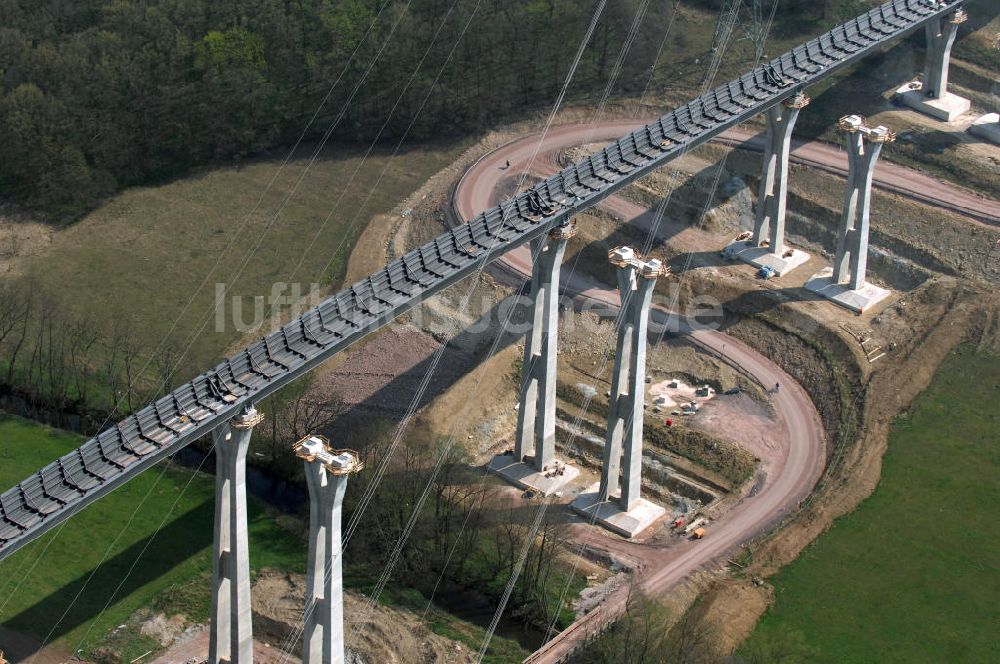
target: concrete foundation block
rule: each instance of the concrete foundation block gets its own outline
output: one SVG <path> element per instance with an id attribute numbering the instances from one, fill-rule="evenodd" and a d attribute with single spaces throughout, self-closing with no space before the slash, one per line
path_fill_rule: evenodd
<path id="1" fill-rule="evenodd" d="M 726 246 L 724 256 L 735 258 L 759 268 L 767 266 L 774 270 L 777 276 L 781 276 L 809 261 L 810 255 L 806 252 L 786 246 L 785 252 L 781 255 L 771 253 L 767 247 L 754 246 L 752 241 L 735 241 Z"/>
<path id="2" fill-rule="evenodd" d="M 954 122 L 958 118 L 970 110 L 972 104 L 969 100 L 949 92 L 940 98 L 929 98 L 923 92 L 918 83 L 909 83 L 897 89 L 897 98 L 904 104 L 917 111 L 948 123 Z"/>
<path id="3" fill-rule="evenodd" d="M 978 117 L 968 129 L 969 133 L 977 137 L 1000 146 L 1000 114 L 996 113 L 991 113 Z"/>
<path id="4" fill-rule="evenodd" d="M 554 468 L 544 472 L 540 472 L 532 465 L 522 461 L 518 461 L 514 455 L 506 454 L 496 455 L 489 463 L 488 468 L 489 472 L 496 474 L 508 482 L 523 489 L 536 491 L 546 496 L 559 491 L 574 480 L 579 474 L 579 469 L 560 461 L 553 461 L 562 472 L 555 472 Z"/>
<path id="5" fill-rule="evenodd" d="M 595 483 L 575 499 L 571 504 L 571 508 L 586 520 L 591 521 L 611 531 L 628 538 L 633 538 L 647 530 L 659 521 L 666 513 L 666 509 L 645 499 L 639 499 L 631 510 L 624 511 L 616 500 L 603 501 L 599 500 L 599 484 Z"/>
<path id="6" fill-rule="evenodd" d="M 832 277 L 832 268 L 827 268 L 812 276 L 806 283 L 805 288 L 841 306 L 857 313 L 863 313 L 887 297 L 891 291 L 866 282 L 860 289 L 849 289 L 847 285 L 834 283 Z"/>

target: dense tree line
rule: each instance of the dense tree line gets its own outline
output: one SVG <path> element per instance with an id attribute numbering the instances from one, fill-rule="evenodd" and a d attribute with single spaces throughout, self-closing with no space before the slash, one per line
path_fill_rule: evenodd
<path id="1" fill-rule="evenodd" d="M 161 0 L 0 0 L 0 146 L 0 196 L 70 219 L 121 187 L 181 174 L 193 166 L 233 159 L 295 141 L 304 129 L 307 139 L 357 140 L 444 137 L 482 127 L 525 110 L 546 106 L 555 99 L 596 3 L 582 0 Z M 645 87 L 675 0 L 647 3 L 640 0 L 609 1 L 573 81 L 571 96 L 601 91 L 609 78 L 638 8 L 646 12 L 616 81 L 615 94 L 635 93 Z M 867 5 L 867 0 L 786 0 L 777 19 L 826 20 Z M 764 14 L 772 4 L 766 0 L 689 0 L 689 6 Z M 679 27 L 676 44 L 682 47 L 686 37 Z"/>
<path id="2" fill-rule="evenodd" d="M 184 173 L 190 168 L 293 144 L 303 130 L 308 140 L 415 140 L 454 135 L 551 104 L 558 93 L 595 5 L 577 0 L 239 0 L 0 0 L 0 197 L 71 219 L 119 188 Z M 56 407 L 75 402 L 103 408 L 121 399 L 129 410 L 143 401 L 137 386 L 159 386 L 174 355 L 165 347 L 149 363 L 127 323 L 68 319 L 29 284 L 21 294 L 13 282 L 0 311 L 1 380 Z M 607 4 L 573 80 L 571 94 L 599 96 L 613 72 L 638 10 L 647 7 L 612 93 L 637 94 L 647 86 L 675 1 L 616 0 Z M 800 22 L 827 20 L 828 12 L 865 3 L 869 0 L 785 1 Z M 762 21 L 765 0 L 688 0 L 685 7 L 739 8 L 742 30 Z M 660 84 L 673 75 L 679 55 L 688 56 L 686 27 L 680 23 L 656 70 Z M 147 377 L 136 377 L 133 362 L 146 367 Z"/>
<path id="3" fill-rule="evenodd" d="M 5 147 L 0 166 L 0 194 L 35 208 L 72 217 L 120 187 L 179 174 L 196 165 L 235 158 L 294 141 L 308 126 L 307 139 L 317 139 L 328 131 L 334 140 L 397 140 L 405 134 L 414 139 L 451 135 L 485 125 L 518 110 L 541 106 L 554 100 L 592 15 L 593 3 L 576 0 L 211 0 L 166 0 L 154 3 L 137 0 L 0 0 L 0 143 Z M 596 89 L 607 79 L 640 0 L 609 2 L 574 80 L 574 93 Z M 651 5 L 618 82 L 621 91 L 642 89 L 671 3 Z M 334 84 L 333 92 L 310 125 L 314 112 Z"/>

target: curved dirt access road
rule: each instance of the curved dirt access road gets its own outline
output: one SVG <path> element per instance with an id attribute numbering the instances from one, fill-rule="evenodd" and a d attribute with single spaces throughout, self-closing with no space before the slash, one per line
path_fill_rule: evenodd
<path id="1" fill-rule="evenodd" d="M 975 221 L 991 226 L 1000 225 L 1000 201 L 979 195 L 969 190 L 919 171 L 883 159 L 879 163 L 874 173 L 873 185 L 877 188 L 909 198 L 924 204 L 940 208 L 963 215 Z M 847 176 L 847 153 L 838 146 L 822 142 L 805 142 L 793 139 L 790 157 L 791 162 L 814 167 L 834 174 Z M 763 152 L 764 148 L 763 135 L 741 128 L 732 128 L 713 140 L 726 145 Z"/>
<path id="2" fill-rule="evenodd" d="M 880 189 L 901 195 L 925 204 L 951 211 L 990 226 L 1000 225 L 1000 201 L 981 196 L 971 191 L 910 168 L 883 159 L 875 170 L 873 185 Z M 455 209 L 466 218 L 487 208 L 470 205 L 473 201 L 490 200 L 499 165 L 510 159 L 511 169 L 499 171 L 502 175 L 520 173 L 537 145 L 539 136 L 531 135 L 501 147 L 474 164 L 463 177 L 455 193 Z M 631 121 L 612 121 L 595 128 L 588 125 L 567 125 L 551 129 L 530 171 L 536 175 L 552 175 L 558 170 L 551 153 L 556 150 L 597 142 L 604 143 L 615 139 L 646 124 L 650 119 Z M 804 142 L 793 139 L 790 161 L 847 177 L 847 154 L 839 146 L 821 142 Z M 760 152 L 764 149 L 763 135 L 738 127 L 726 131 L 711 140 L 717 143 Z"/>
<path id="3" fill-rule="evenodd" d="M 825 434 L 818 414 L 806 391 L 777 365 L 744 344 L 718 331 L 693 330 L 683 321 L 679 331 L 703 349 L 735 365 L 766 386 L 781 383 L 782 389 L 773 396 L 773 404 L 784 431 L 777 431 L 768 446 L 757 445 L 752 450 L 761 460 L 761 471 L 753 490 L 713 523 L 710 537 L 701 541 L 673 541 L 663 545 L 629 542 L 578 524 L 574 531 L 587 544 L 640 561 L 634 578 L 639 587 L 653 593 L 664 592 L 713 561 L 720 561 L 738 546 L 768 530 L 810 493 L 825 464 Z M 499 148 L 474 164 L 456 187 L 453 203 L 456 214 L 466 218 L 495 203 L 503 179 L 527 169 L 537 175 L 555 170 L 553 154 L 569 147 L 617 137 L 637 124 L 633 122 L 608 123 L 595 130 L 588 126 L 566 126 L 550 131 L 535 157 L 538 136 L 528 137 Z M 622 612 L 628 599 L 629 588 L 623 587 L 612 593 L 602 604 L 570 626 L 525 661 L 534 663 L 558 662 L 588 636 Z M 584 275 L 573 273 L 564 275 L 562 289 L 578 298 L 616 307 L 620 304 L 617 291 Z M 600 204 L 642 228 L 649 229 L 654 215 L 622 197 L 610 197 Z M 522 278 L 530 278 L 532 256 L 524 245 L 506 254 L 499 262 L 506 271 Z M 665 221 L 662 229 L 672 233 L 671 242 L 688 247 L 706 239 L 702 232 Z M 662 321 L 674 315 L 658 306 L 650 314 Z M 510 168 L 500 169 L 509 160 Z"/>

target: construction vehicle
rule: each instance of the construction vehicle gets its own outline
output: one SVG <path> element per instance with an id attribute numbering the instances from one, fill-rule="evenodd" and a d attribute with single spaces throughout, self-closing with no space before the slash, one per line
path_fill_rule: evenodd
<path id="1" fill-rule="evenodd" d="M 696 529 L 703 525 L 707 523 L 707 519 L 703 517 L 698 517 L 692 521 L 686 526 L 684 530 L 684 534 L 689 534 Z"/>
<path id="2" fill-rule="evenodd" d="M 692 539 L 697 540 L 702 540 L 706 532 L 704 528 L 697 528 L 692 535 Z"/>
<path id="3" fill-rule="evenodd" d="M 747 248 L 750 244 L 749 240 L 752 238 L 752 232 L 746 231 L 736 236 L 733 241 L 720 252 L 720 256 L 726 260 L 732 260 L 736 259 L 739 252 Z"/>

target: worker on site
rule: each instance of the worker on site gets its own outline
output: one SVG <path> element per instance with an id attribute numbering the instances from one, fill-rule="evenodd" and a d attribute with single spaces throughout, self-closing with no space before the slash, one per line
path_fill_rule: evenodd
<path id="1" fill-rule="evenodd" d="M 780 389 L 780 384 L 776 382 L 774 389 L 774 393 L 778 393 Z"/>

